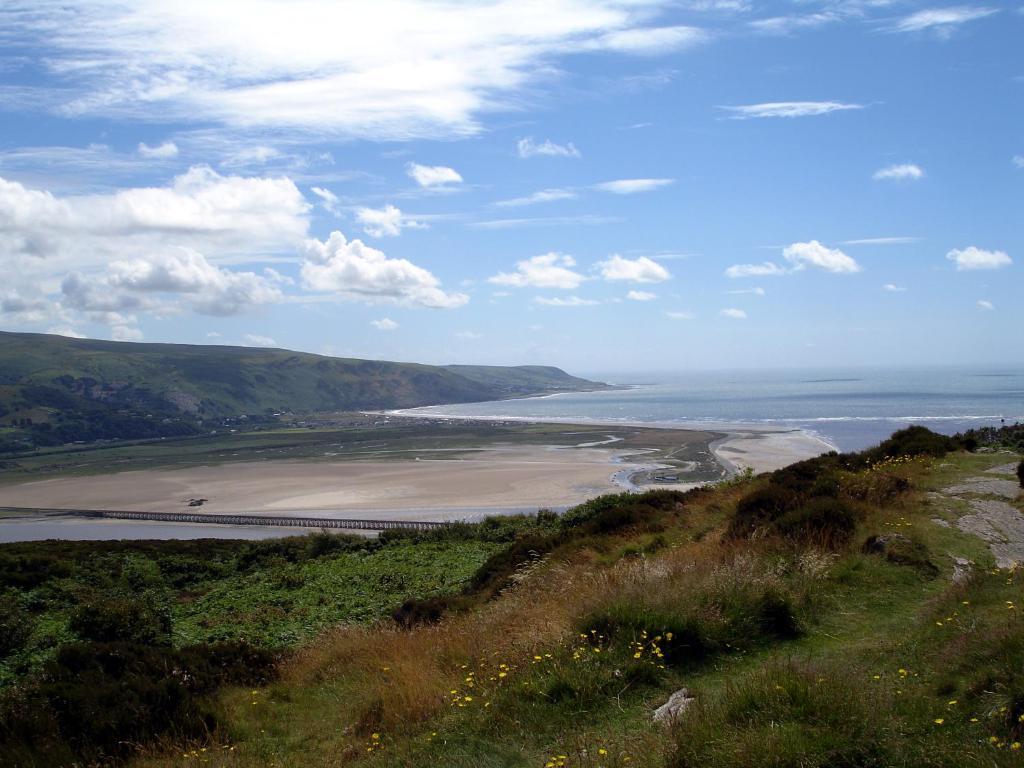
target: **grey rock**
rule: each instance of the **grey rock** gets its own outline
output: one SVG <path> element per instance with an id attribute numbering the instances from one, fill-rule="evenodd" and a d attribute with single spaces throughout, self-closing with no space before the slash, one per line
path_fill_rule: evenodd
<path id="1" fill-rule="evenodd" d="M 653 715 L 654 722 L 664 725 L 671 725 L 677 722 L 681 715 L 685 713 L 696 699 L 691 696 L 688 688 L 681 688 L 672 694 L 669 698 L 667 702 L 656 710 Z"/>
<path id="2" fill-rule="evenodd" d="M 945 488 L 945 493 L 956 495 L 972 494 L 983 495 L 993 495 L 1008 499 L 1016 499 L 1020 491 L 1018 483 L 1014 481 L 982 477 L 968 478 L 964 483 Z"/>
<path id="3" fill-rule="evenodd" d="M 961 517 L 956 524 L 961 530 L 979 537 L 987 542 L 999 568 L 1009 568 L 1019 563 L 1024 563 L 1024 516 L 1012 506 L 1002 501 L 987 499 L 973 499 L 969 503 L 974 513 Z"/>

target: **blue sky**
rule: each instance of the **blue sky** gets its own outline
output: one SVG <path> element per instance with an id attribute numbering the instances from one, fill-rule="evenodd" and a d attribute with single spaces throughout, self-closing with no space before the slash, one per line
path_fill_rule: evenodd
<path id="1" fill-rule="evenodd" d="M 948 4 L 894 0 L 676 0 L 432 2 L 137 2 L 6 1 L 0 14 L 0 328 L 118 339 L 278 346 L 328 354 L 441 363 L 554 364 L 580 372 L 752 367 L 1024 362 L 1024 227 L 1024 7 L 1020 3 Z"/>

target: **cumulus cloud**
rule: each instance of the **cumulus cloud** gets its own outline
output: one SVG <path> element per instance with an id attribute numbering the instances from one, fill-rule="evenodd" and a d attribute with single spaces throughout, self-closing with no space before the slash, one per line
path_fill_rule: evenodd
<path id="1" fill-rule="evenodd" d="M 426 224 L 411 217 L 404 215 L 401 210 L 389 204 L 380 209 L 361 207 L 356 210 L 356 219 L 362 226 L 364 231 L 373 237 L 396 236 L 400 235 L 402 230 L 406 228 L 420 229 L 427 228 Z"/>
<path id="2" fill-rule="evenodd" d="M 540 305 L 556 307 L 574 307 L 593 306 L 601 303 L 595 300 L 585 299 L 575 295 L 567 297 L 535 297 L 534 302 Z"/>
<path id="3" fill-rule="evenodd" d="M 460 184 L 463 180 L 462 176 L 452 168 L 444 166 L 427 166 L 411 162 L 406 165 L 407 175 L 415 181 L 420 186 L 425 188 L 442 187 L 451 184 Z"/>
<path id="4" fill-rule="evenodd" d="M 381 319 L 370 320 L 370 324 L 375 328 L 382 331 L 391 331 L 396 330 L 399 326 L 399 324 L 389 318 L 381 318 Z"/>
<path id="5" fill-rule="evenodd" d="M 892 30 L 899 32 L 912 32 L 931 31 L 943 38 L 949 37 L 959 26 L 968 22 L 987 17 L 997 12 L 995 8 L 959 6 L 953 7 L 921 10 L 903 18 L 896 23 Z"/>
<path id="6" fill-rule="evenodd" d="M 160 159 L 170 159 L 175 157 L 179 154 L 179 150 L 176 144 L 170 141 L 168 141 L 156 146 L 150 146 L 143 142 L 138 144 L 137 151 L 140 156 L 145 158 Z"/>
<path id="7" fill-rule="evenodd" d="M 719 108 L 731 112 L 733 119 L 778 118 L 790 118 L 822 115 L 837 111 L 856 110 L 864 108 L 861 104 L 830 101 L 792 101 L 790 102 L 773 102 L 733 106 L 723 106 Z"/>
<path id="8" fill-rule="evenodd" d="M 276 342 L 273 338 L 267 336 L 255 334 L 245 334 L 244 337 L 245 345 L 249 346 L 269 348 L 278 346 Z"/>
<path id="9" fill-rule="evenodd" d="M 517 152 L 520 158 L 529 158 L 538 156 L 559 157 L 580 158 L 581 154 L 571 141 L 566 144 L 557 144 L 548 139 L 540 143 L 535 142 L 531 136 L 517 141 Z"/>
<path id="10" fill-rule="evenodd" d="M 73 264 L 74 268 L 106 264 L 110 259 L 177 246 L 190 246 L 205 253 L 225 254 L 276 251 L 292 246 L 306 234 L 309 205 L 292 181 L 284 178 L 248 178 L 221 175 L 202 165 L 174 178 L 169 186 L 122 189 L 114 193 L 59 197 L 47 191 L 30 189 L 19 183 L 0 178 L 0 249 L 8 254 Z"/>
<path id="11" fill-rule="evenodd" d="M 630 290 L 625 297 L 629 300 L 641 302 L 645 302 L 653 300 L 657 298 L 657 295 L 651 292 L 636 290 Z"/>
<path id="12" fill-rule="evenodd" d="M 767 261 L 760 264 L 743 264 L 733 265 L 727 268 L 725 272 L 726 276 L 732 278 L 739 278 L 759 276 L 773 276 L 786 274 L 786 270 L 773 262 Z"/>
<path id="13" fill-rule="evenodd" d="M 53 88 L 35 96 L 34 103 L 69 115 L 195 121 L 225 129 L 263 129 L 376 140 L 459 137 L 479 133 L 481 115 L 521 102 L 523 93 L 575 55 L 592 51 L 654 55 L 676 51 L 702 39 L 701 31 L 683 26 L 650 27 L 650 18 L 671 5 L 667 0 L 603 0 L 581 3 L 576 0 L 554 0 L 525 6 L 518 0 L 466 4 L 399 0 L 354 5 L 318 0 L 250 4 L 188 0 L 139 0 L 130 3 L 83 0 L 35 0 L 29 12 L 10 12 L 3 18 L 4 35 L 37 52 L 59 79 Z"/>
<path id="14" fill-rule="evenodd" d="M 664 187 L 673 183 L 675 179 L 661 178 L 640 178 L 636 179 L 623 179 L 604 182 L 594 185 L 594 189 L 615 194 L 632 194 L 650 191 Z"/>
<path id="15" fill-rule="evenodd" d="M 790 266 L 787 268 L 769 260 L 760 264 L 740 264 L 731 266 L 725 270 L 726 277 L 739 278 L 757 276 L 777 276 L 799 271 L 812 267 L 835 273 L 852 273 L 859 272 L 861 267 L 855 260 L 839 249 L 829 249 L 816 240 L 808 242 L 794 243 L 783 249 L 783 256 Z"/>
<path id="16" fill-rule="evenodd" d="M 985 300 L 977 300 L 977 307 L 983 310 L 990 311 L 995 309 L 994 305 L 991 301 Z"/>
<path id="17" fill-rule="evenodd" d="M 577 264 L 572 256 L 555 252 L 550 252 L 517 262 L 515 272 L 502 272 L 489 278 L 488 283 L 516 287 L 549 288 L 572 290 L 578 287 L 584 280 L 584 276 L 570 268 Z"/>
<path id="18" fill-rule="evenodd" d="M 671 279 L 671 274 L 662 265 L 647 257 L 639 257 L 635 259 L 630 259 L 614 254 L 608 259 L 597 264 L 601 277 L 609 281 L 625 281 L 639 283 L 650 283 L 661 282 Z"/>
<path id="19" fill-rule="evenodd" d="M 143 332 L 136 327 L 121 325 L 115 325 L 111 327 L 111 337 L 113 341 L 134 342 L 143 340 L 144 336 Z"/>
<path id="20" fill-rule="evenodd" d="M 157 295 L 180 295 L 185 297 L 197 313 L 220 316 L 237 314 L 252 305 L 272 303 L 282 298 L 274 278 L 249 272 L 236 272 L 213 265 L 201 254 L 185 247 L 174 251 L 112 262 L 105 276 L 98 278 L 87 278 L 76 272 L 69 273 L 61 283 L 62 304 L 70 308 L 87 312 L 119 312 L 158 308 L 160 304 Z"/>
<path id="21" fill-rule="evenodd" d="M 978 248 L 973 245 L 963 249 L 952 249 L 946 254 L 946 258 L 956 264 L 957 271 L 987 270 L 1001 268 L 1012 265 L 1012 260 L 1007 253 L 997 250 L 987 250 Z"/>
<path id="22" fill-rule="evenodd" d="M 301 250 L 304 260 L 301 267 L 302 282 L 309 290 L 332 293 L 344 299 L 373 302 L 392 302 L 406 305 L 436 308 L 456 308 L 468 302 L 468 296 L 462 293 L 451 293 L 443 290 L 439 279 L 427 270 L 405 259 L 389 258 L 381 251 L 366 245 L 359 239 L 348 241 L 340 231 L 334 231 L 325 242 L 315 239 L 307 240 Z"/>
<path id="23" fill-rule="evenodd" d="M 923 170 L 917 164 L 897 164 L 888 166 L 877 171 L 873 174 L 872 178 L 876 180 L 894 180 L 898 181 L 907 180 L 917 180 L 923 178 L 925 174 Z"/>
<path id="24" fill-rule="evenodd" d="M 720 311 L 720 316 L 727 318 L 740 320 L 747 319 L 747 314 L 744 310 L 736 308 L 725 308 Z"/>
<path id="25" fill-rule="evenodd" d="M 792 265 L 792 269 L 796 271 L 811 267 L 817 268 L 834 273 L 852 273 L 859 272 L 861 268 L 857 262 L 839 249 L 829 249 L 816 240 L 808 242 L 791 244 L 783 250 L 783 256 Z"/>

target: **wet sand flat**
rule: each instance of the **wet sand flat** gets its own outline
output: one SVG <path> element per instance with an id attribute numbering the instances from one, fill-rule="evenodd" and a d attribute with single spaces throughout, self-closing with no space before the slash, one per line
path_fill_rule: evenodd
<path id="1" fill-rule="evenodd" d="M 612 476 L 639 465 L 620 461 L 620 453 L 610 449 L 588 448 L 563 449 L 539 446 L 518 446 L 475 451 L 466 458 L 446 460 L 312 462 L 283 461 L 239 463 L 178 469 L 131 471 L 107 475 L 58 478 L 0 487 L 0 506 L 47 508 L 158 511 L 189 511 L 189 499 L 207 499 L 200 510 L 205 513 L 256 513 L 284 515 L 315 510 L 323 516 L 344 516 L 347 511 L 444 510 L 462 507 L 506 509 L 513 507 L 541 507 L 570 505 L 602 493 L 619 490 Z"/>

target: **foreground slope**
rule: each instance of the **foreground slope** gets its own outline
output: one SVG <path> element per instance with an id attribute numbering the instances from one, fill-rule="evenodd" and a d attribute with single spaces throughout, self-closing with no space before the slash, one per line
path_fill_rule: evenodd
<path id="1" fill-rule="evenodd" d="M 556 368 L 437 366 L 329 357 L 280 349 L 98 341 L 37 334 L 0 333 L 0 424 L 29 430 L 37 445 L 101 438 L 167 436 L 194 432 L 198 423 L 239 415 L 262 416 L 281 411 L 299 413 L 398 408 L 500 399 L 515 395 L 596 389 L 603 385 L 573 377 Z"/>
<path id="2" fill-rule="evenodd" d="M 965 453 L 950 439 L 912 429 L 864 454 L 819 457 L 768 475 L 686 493 L 659 491 L 597 498 L 565 514 L 495 520 L 410 540 L 386 538 L 376 548 L 324 539 L 244 546 L 246 555 L 211 561 L 204 575 L 182 568 L 185 552 L 162 556 L 147 544 L 159 567 L 142 566 L 146 549 L 137 546 L 110 580 L 80 608 L 67 594 L 71 637 L 36 683 L 30 676 L 8 701 L 0 740 L 14 766 L 127 760 L 137 765 L 306 766 L 492 766 L 704 768 L 791 766 L 1020 766 L 1024 724 L 1024 620 L 1018 614 L 1024 572 L 998 566 L 989 543 L 971 534 L 969 520 L 994 493 L 1023 521 L 1024 500 L 1012 483 L 1019 456 L 1009 451 Z M 362 566 L 383 555 L 398 578 L 394 565 L 423 546 L 462 548 L 480 567 L 445 586 L 409 582 L 407 599 L 390 618 L 368 624 L 402 588 L 394 578 Z M 20 544 L 7 580 L 23 578 L 27 566 L 50 573 L 48 585 L 21 598 L 31 612 L 69 587 L 56 550 Z M 147 614 L 153 601 L 131 608 L 130 586 L 155 594 L 173 584 L 167 625 Z M 376 609 L 329 607 L 342 584 L 365 602 L 376 578 L 381 580 Z M 689 704 L 667 722 L 654 722 L 653 711 L 684 687 Z M 327 619 L 334 610 L 338 627 L 301 636 L 307 615 Z M 216 645 L 248 635 L 255 646 Z M 98 620 L 104 616 L 129 617 L 120 624 Z"/>

